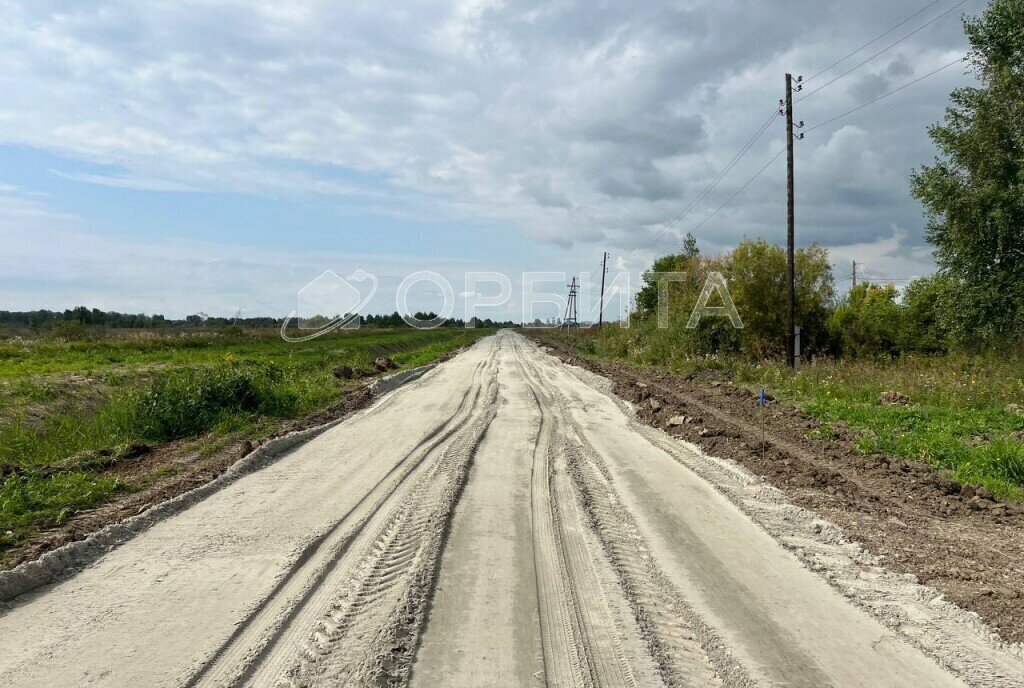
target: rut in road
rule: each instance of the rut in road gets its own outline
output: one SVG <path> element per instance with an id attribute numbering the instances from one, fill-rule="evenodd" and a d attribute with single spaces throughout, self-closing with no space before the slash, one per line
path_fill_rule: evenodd
<path id="1" fill-rule="evenodd" d="M 544 392 L 531 384 L 531 391 L 542 418 L 533 459 L 531 489 L 531 519 L 544 659 L 544 678 L 551 685 L 600 685 L 635 686 L 633 672 L 626 660 L 604 593 L 593 569 L 594 565 L 580 529 L 582 525 L 568 480 L 563 454 L 551 451 L 559 446 L 562 430 L 549 408 Z"/>
<path id="2" fill-rule="evenodd" d="M 529 527 L 524 534 L 518 532 L 519 546 L 529 551 L 529 568 L 502 581 L 506 587 L 533 585 L 535 592 L 528 597 L 539 622 L 539 656 L 535 667 L 493 666 L 487 661 L 464 662 L 474 651 L 472 634 L 491 621 L 471 611 L 454 609 L 464 603 L 455 595 L 445 594 L 444 585 L 459 589 L 474 588 L 474 581 L 454 579 L 446 582 L 446 575 L 477 577 L 470 562 L 477 556 L 488 556 L 486 546 L 474 552 L 468 539 L 457 552 L 445 552 L 440 577 L 443 591 L 428 620 L 426 638 L 413 669 L 413 685 L 498 685 L 601 686 L 720 685 L 719 673 L 732 677 L 732 685 L 742 685 L 743 672 L 719 652 L 720 639 L 699 622 L 660 572 L 638 530 L 615 506 L 617 497 L 609 479 L 595 482 L 597 456 L 589 449 L 550 376 L 536 366 L 537 350 L 519 336 L 501 338 L 504 377 L 502 410 L 515 403 L 509 413 L 523 424 L 526 411 L 535 430 L 528 451 L 519 449 L 482 457 L 477 461 L 528 462 L 527 489 Z M 481 515 L 464 512 L 456 508 L 455 533 L 475 527 L 465 521 Z M 495 664 L 509 664 L 499 655 L 517 652 L 508 636 L 505 647 L 496 648 Z M 466 614 L 475 616 L 464 638 L 459 636 Z M 523 614 L 496 621 L 526 625 Z M 501 599 L 483 599 L 475 604 L 501 606 Z M 507 539 L 509 532 L 486 534 L 492 540 Z M 493 580 L 483 594 L 497 598 Z M 470 498 L 477 484 L 469 482 Z"/>

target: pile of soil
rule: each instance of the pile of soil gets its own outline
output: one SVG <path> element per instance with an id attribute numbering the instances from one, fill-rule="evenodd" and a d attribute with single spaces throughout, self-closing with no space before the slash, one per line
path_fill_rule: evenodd
<path id="1" fill-rule="evenodd" d="M 921 583 L 934 587 L 959 606 L 975 612 L 1007 642 L 1024 642 L 1024 504 L 1001 502 L 979 486 L 961 485 L 933 466 L 877 454 L 861 454 L 852 448 L 859 435 L 841 426 L 832 429 L 839 437 L 832 441 L 809 436 L 819 425 L 792 405 L 771 399 L 763 409 L 758 404 L 758 392 L 733 386 L 722 375 L 706 372 L 690 378 L 659 371 L 640 371 L 621 364 L 600 363 L 581 358 L 559 341 L 535 338 L 563 360 L 612 379 L 618 396 L 635 404 L 639 418 L 718 457 L 733 459 L 786 493 L 792 503 L 821 514 L 882 559 L 891 571 L 914 574 Z"/>

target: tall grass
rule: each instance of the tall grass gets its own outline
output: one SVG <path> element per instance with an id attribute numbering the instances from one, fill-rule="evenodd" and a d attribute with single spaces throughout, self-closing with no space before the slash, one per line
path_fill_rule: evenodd
<path id="1" fill-rule="evenodd" d="M 4 529 L 0 534 L 0 544 L 11 543 L 30 526 L 44 517 L 49 525 L 60 525 L 76 510 L 101 504 L 114 493 L 123 490 L 127 486 L 117 477 L 91 475 L 84 471 L 73 471 L 46 477 L 34 475 L 8 475 L 0 484 L 0 524 Z"/>
<path id="2" fill-rule="evenodd" d="M 841 423 L 861 433 L 855 445 L 863 452 L 882 452 L 893 456 L 926 462 L 951 471 L 954 478 L 963 483 L 981 483 L 997 494 L 1017 499 L 1024 497 L 1024 417 L 1015 405 L 1024 401 L 1024 361 L 1015 355 L 953 353 L 944 355 L 908 355 L 895 359 L 888 358 L 814 362 L 795 374 L 779 364 L 740 364 L 733 367 L 736 382 L 750 386 L 767 386 L 797 403 L 810 415 L 826 423 Z M 906 406 L 883 404 L 880 395 L 891 390 L 907 395 L 911 402 Z"/>
<path id="3" fill-rule="evenodd" d="M 73 414 L 56 414 L 45 421 L 41 427 L 20 419 L 0 427 L 0 456 L 6 463 L 27 467 L 56 464 L 79 452 L 112 447 L 133 442 L 170 440 L 201 434 L 236 416 L 261 415 L 284 418 L 293 416 L 303 405 L 294 383 L 280 368 L 270 365 L 247 365 L 224 363 L 219 365 L 178 368 L 158 372 L 146 383 L 112 398 L 91 415 L 84 417 Z"/>
<path id="4" fill-rule="evenodd" d="M 257 414 L 275 417 L 289 417 L 295 414 L 299 406 L 299 395 L 288 385 L 281 367 L 270 365 L 243 366 L 232 363 L 204 368 L 192 367 L 158 373 L 146 389 L 123 397 L 115 404 L 121 422 L 125 424 L 121 432 L 149 440 L 175 439 L 196 435 L 211 429 L 227 417 L 238 414 Z"/>
<path id="5" fill-rule="evenodd" d="M 20 420 L 0 427 L 0 457 L 10 473 L 0 484 L 0 544 L 20 538 L 34 525 L 58 525 L 76 510 L 96 506 L 131 486 L 114 476 L 98 474 L 110 460 L 94 450 L 116 448 L 139 442 L 155 442 L 199 435 L 220 426 L 225 429 L 237 428 L 260 417 L 288 418 L 314 403 L 316 398 L 330 395 L 322 392 L 301 396 L 296 379 L 275 366 L 227 364 L 160 371 L 149 382 L 110 399 L 93 414 L 85 416 L 68 413 L 55 414 L 40 427 Z M 326 382 L 317 389 L 333 390 Z"/>
<path id="6" fill-rule="evenodd" d="M 96 338 L 77 340 L 12 338 L 0 341 L 0 379 L 10 380 L 29 375 L 72 373 L 97 374 L 110 371 L 220 362 L 228 352 L 238 360 L 274 361 L 283 364 L 337 362 L 340 357 L 351 365 L 365 365 L 383 353 L 391 354 L 419 349 L 437 343 L 470 341 L 481 334 L 472 331 L 451 329 L 427 330 L 402 329 L 384 330 L 364 329 L 343 331 L 299 344 L 282 341 L 276 330 L 239 333 L 235 328 L 222 331 L 191 331 L 150 338 Z"/>

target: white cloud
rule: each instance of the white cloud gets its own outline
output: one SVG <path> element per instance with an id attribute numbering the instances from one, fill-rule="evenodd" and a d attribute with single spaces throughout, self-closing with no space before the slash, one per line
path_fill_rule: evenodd
<path id="1" fill-rule="evenodd" d="M 52 173 L 62 178 L 70 180 L 113 187 L 140 190 L 167 191 L 198 191 L 197 188 L 174 182 L 148 178 L 80 173 L 69 173 L 54 169 Z"/>
<path id="2" fill-rule="evenodd" d="M 79 219 L 73 215 L 53 210 L 46 202 L 46 195 L 38 192 L 33 192 L 12 184 L 0 183 L 0 226 L 28 237 L 36 236 L 39 231 L 49 229 L 65 229 L 77 226 Z"/>
<path id="3" fill-rule="evenodd" d="M 394 294 L 403 277 L 423 267 L 422 258 L 397 253 L 389 255 L 297 250 L 276 251 L 212 242 L 172 240 L 148 241 L 103 237 L 78 228 L 72 217 L 56 216 L 67 224 L 58 230 L 50 222 L 29 231 L 11 227 L 8 220 L 18 217 L 18 206 L 0 195 L 0 272 L 3 276 L 0 292 L 6 309 L 21 310 L 79 305 L 130 312 L 156 312 L 178 317 L 201 310 L 214 315 L 232 315 L 241 307 L 246 313 L 282 317 L 296 308 L 297 295 L 305 286 L 330 268 L 343 277 L 363 268 L 380 279 L 381 289 L 369 306 L 369 312 L 394 311 Z M 473 267 L 464 260 L 442 257 L 431 260 L 431 267 L 459 287 L 464 272 Z M 409 303 L 415 307 L 430 307 L 429 299 L 420 304 L 415 298 L 426 298 L 425 290 L 418 290 Z"/>
<path id="4" fill-rule="evenodd" d="M 783 144 L 779 121 L 713 193 L 653 246 L 639 250 L 711 180 L 776 105 L 784 72 L 799 65 L 811 72 L 902 19 L 909 12 L 897 3 L 783 2 L 658 2 L 463 0 L 445 3 L 176 1 L 0 1 L 0 89 L 0 140 L 114 167 L 112 174 L 61 173 L 84 182 L 154 190 L 240 191 L 261 194 L 322 194 L 364 199 L 381 212 L 486 223 L 510 222 L 530 238 L 563 246 L 591 242 L 624 254 L 637 269 L 718 206 Z M 893 225 L 905 228 L 907 246 L 922 246 L 920 213 L 906 192 L 907 172 L 933 154 L 923 128 L 941 115 L 949 88 L 965 79 L 954 68 L 886 102 L 809 136 L 797 150 L 799 236 L 850 249 L 883 245 Z M 951 16 L 799 106 L 799 117 L 813 125 L 940 64 L 965 43 Z M 745 235 L 779 239 L 785 216 L 781 161 L 697 233 L 707 248 L 725 248 Z M 25 198 L 8 206 L 7 212 L 33 212 Z M 841 67 L 818 78 L 818 87 Z"/>

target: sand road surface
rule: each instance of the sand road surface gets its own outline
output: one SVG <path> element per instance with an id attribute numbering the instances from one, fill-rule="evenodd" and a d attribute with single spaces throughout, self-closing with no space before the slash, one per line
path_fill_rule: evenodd
<path id="1" fill-rule="evenodd" d="M 637 422 L 630 408 L 613 395 L 606 380 L 560 363 L 517 334 L 501 331 L 280 458 L 130 539 L 75 575 L 15 599 L 0 609 L 0 685 L 11 686 L 539 686 L 1024 686 L 1024 667 L 1019 648 L 1004 647 L 975 620 L 921 586 L 871 565 L 855 547 L 734 464 L 715 459 Z"/>

